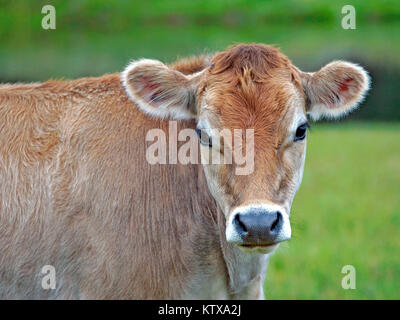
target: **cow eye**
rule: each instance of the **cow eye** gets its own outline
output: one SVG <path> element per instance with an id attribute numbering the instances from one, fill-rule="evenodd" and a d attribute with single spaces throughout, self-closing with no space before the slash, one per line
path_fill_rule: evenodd
<path id="1" fill-rule="evenodd" d="M 210 136 L 204 131 L 206 130 L 196 129 L 196 132 L 199 137 L 200 141 L 200 143 L 206 146 L 212 147 L 212 141 Z"/>
<path id="2" fill-rule="evenodd" d="M 296 141 L 303 140 L 306 136 L 306 132 L 309 125 L 310 124 L 307 123 L 303 124 L 297 128 L 294 141 Z"/>

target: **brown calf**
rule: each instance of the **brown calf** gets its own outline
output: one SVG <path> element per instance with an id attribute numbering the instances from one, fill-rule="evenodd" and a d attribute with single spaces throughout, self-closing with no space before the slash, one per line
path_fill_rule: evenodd
<path id="1" fill-rule="evenodd" d="M 314 74 L 301 72 L 275 48 L 259 44 L 234 46 L 211 57 L 201 57 L 179 61 L 170 67 L 153 60 L 141 60 L 130 63 L 123 73 L 69 81 L 51 81 L 43 83 L 0 85 L 0 298 L 122 299 L 241 298 L 263 298 L 263 280 L 269 255 L 281 242 L 290 238 L 289 212 L 294 195 L 300 185 L 305 157 L 307 113 L 315 120 L 321 117 L 338 117 L 348 112 L 360 102 L 369 85 L 368 75 L 361 67 L 345 62 L 333 62 Z M 191 127 L 209 139 L 200 146 L 201 162 L 208 158 L 211 152 L 222 145 L 212 129 L 253 129 L 254 137 L 252 144 L 246 141 L 244 147 L 252 147 L 254 167 L 248 174 L 237 174 L 237 164 L 150 164 L 146 159 L 148 131 L 157 127 L 167 133 L 172 119 L 178 119 L 178 130 Z M 47 265 L 54 266 L 56 283 L 55 289 L 42 289 L 42 268 Z"/>

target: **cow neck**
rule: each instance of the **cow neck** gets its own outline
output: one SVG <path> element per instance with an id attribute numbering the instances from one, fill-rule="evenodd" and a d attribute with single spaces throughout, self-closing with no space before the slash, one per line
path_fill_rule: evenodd
<path id="1" fill-rule="evenodd" d="M 217 210 L 218 224 L 220 243 L 221 248 L 227 270 L 229 277 L 229 285 L 232 295 L 240 294 L 253 280 L 260 276 L 263 278 L 266 271 L 269 255 L 254 253 L 246 253 L 235 245 L 227 242 L 226 239 L 226 220 L 222 211 L 218 206 Z"/>

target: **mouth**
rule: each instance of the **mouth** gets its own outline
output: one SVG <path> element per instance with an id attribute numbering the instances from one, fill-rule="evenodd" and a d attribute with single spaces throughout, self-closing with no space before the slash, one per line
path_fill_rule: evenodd
<path id="1" fill-rule="evenodd" d="M 246 248 L 252 249 L 255 248 L 267 248 L 272 247 L 278 245 L 278 243 L 274 243 L 272 244 L 254 244 L 256 245 L 250 244 L 239 244 L 239 246 Z"/>
<path id="2" fill-rule="evenodd" d="M 238 247 L 244 251 L 250 253 L 256 253 L 267 254 L 272 252 L 277 249 L 280 243 L 275 243 L 271 244 L 237 244 Z"/>

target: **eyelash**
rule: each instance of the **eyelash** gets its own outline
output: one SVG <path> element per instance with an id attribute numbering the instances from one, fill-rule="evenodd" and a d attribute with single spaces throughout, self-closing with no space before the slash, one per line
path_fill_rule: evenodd
<path id="1" fill-rule="evenodd" d="M 206 146 L 212 147 L 212 142 L 211 137 L 209 137 L 207 133 L 205 131 L 200 129 L 196 129 L 196 132 L 199 137 L 200 143 Z"/>

